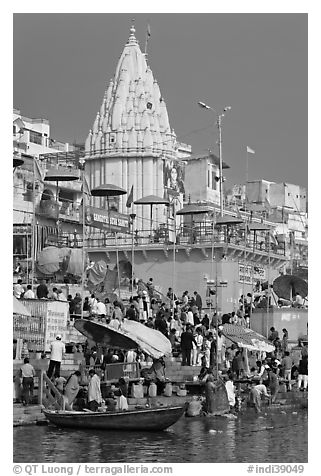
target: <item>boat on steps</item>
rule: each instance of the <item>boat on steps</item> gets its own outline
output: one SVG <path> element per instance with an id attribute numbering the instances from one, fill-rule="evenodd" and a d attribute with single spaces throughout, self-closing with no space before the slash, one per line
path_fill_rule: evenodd
<path id="1" fill-rule="evenodd" d="M 56 410 L 43 410 L 44 414 L 49 421 L 57 426 L 62 427 L 108 430 L 137 431 L 158 431 L 166 429 L 178 421 L 180 417 L 184 414 L 188 404 L 186 403 L 181 406 L 163 407 L 148 409 L 140 409 L 129 411 L 107 412 L 70 411 Z"/>

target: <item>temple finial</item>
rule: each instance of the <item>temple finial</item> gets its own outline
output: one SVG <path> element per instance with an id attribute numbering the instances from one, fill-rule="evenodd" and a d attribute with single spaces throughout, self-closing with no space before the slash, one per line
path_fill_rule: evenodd
<path id="1" fill-rule="evenodd" d="M 130 29 L 130 35 L 128 41 L 130 43 L 137 42 L 135 35 L 136 30 L 135 27 L 135 19 L 132 19 L 132 25 Z"/>

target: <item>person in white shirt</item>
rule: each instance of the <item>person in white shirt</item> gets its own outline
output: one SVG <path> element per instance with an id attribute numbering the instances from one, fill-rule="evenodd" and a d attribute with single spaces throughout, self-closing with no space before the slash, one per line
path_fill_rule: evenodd
<path id="1" fill-rule="evenodd" d="M 24 294 L 24 299 L 35 299 L 35 295 L 33 291 L 32 292 L 32 287 L 31 285 L 27 285 L 27 290 Z"/>
<path id="2" fill-rule="evenodd" d="M 184 291 L 182 298 L 182 306 L 184 306 L 184 307 L 188 305 L 189 299 L 188 295 L 188 291 Z"/>
<path id="3" fill-rule="evenodd" d="M 24 293 L 24 289 L 22 285 L 22 279 L 19 279 L 17 283 L 15 284 L 13 288 L 13 292 L 14 296 L 18 299 L 20 299 L 21 295 Z"/>
<path id="4" fill-rule="evenodd" d="M 227 393 L 229 405 L 233 408 L 235 405 L 235 387 L 233 383 L 233 375 L 231 372 L 229 375 L 229 379 L 225 384 L 225 386 Z"/>
<path id="5" fill-rule="evenodd" d="M 20 369 L 20 373 L 22 380 L 23 389 L 23 393 L 22 397 L 23 403 L 24 406 L 28 405 L 31 401 L 33 396 L 34 383 L 35 371 L 33 366 L 29 363 L 29 359 L 25 357 L 24 362 L 24 363 Z"/>
<path id="6" fill-rule="evenodd" d="M 268 393 L 265 385 L 261 384 L 258 385 L 252 384 L 253 385 L 250 391 L 249 396 L 249 400 L 250 406 L 254 407 L 257 414 L 261 412 L 261 400 L 262 396 L 269 398 L 270 396 Z"/>
<path id="7" fill-rule="evenodd" d="M 197 350 L 196 365 L 201 365 L 202 350 L 203 344 L 203 339 L 202 332 L 201 328 L 196 328 L 196 335 L 195 337 Z"/>
<path id="8" fill-rule="evenodd" d="M 106 315 L 106 308 L 105 304 L 98 299 L 97 298 L 97 303 L 96 307 L 97 313 L 98 318 L 101 319 L 105 317 Z"/>
<path id="9" fill-rule="evenodd" d="M 100 380 L 99 376 L 95 373 L 94 369 L 90 369 L 89 373 L 90 383 L 89 381 L 88 392 L 88 408 L 92 411 L 97 411 L 99 406 L 103 401 L 102 394 L 101 396 Z"/>
<path id="10" fill-rule="evenodd" d="M 296 293 L 295 298 L 293 302 L 293 307 L 299 307 L 299 308 L 303 306 L 304 302 L 304 301 L 301 295 L 297 292 Z"/>
<path id="11" fill-rule="evenodd" d="M 65 353 L 65 346 L 63 342 L 61 340 L 61 335 L 57 335 L 56 340 L 52 342 L 50 348 L 51 352 L 49 366 L 47 373 L 48 378 L 50 379 L 53 373 L 55 378 L 60 377 L 60 368 L 64 353 Z"/>
<path id="12" fill-rule="evenodd" d="M 67 302 L 67 299 L 65 295 L 61 289 L 58 289 L 57 291 L 58 299 L 59 301 L 63 301 Z"/>
<path id="13" fill-rule="evenodd" d="M 190 325 L 194 326 L 194 320 L 193 313 L 191 308 L 189 308 L 187 313 L 186 320 L 186 325 L 188 324 L 192 324 Z"/>

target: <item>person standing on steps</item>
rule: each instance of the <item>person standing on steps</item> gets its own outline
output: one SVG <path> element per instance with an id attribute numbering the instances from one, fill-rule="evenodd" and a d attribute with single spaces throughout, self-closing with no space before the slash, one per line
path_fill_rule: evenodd
<path id="1" fill-rule="evenodd" d="M 25 358 L 24 363 L 20 369 L 20 373 L 22 380 L 23 391 L 22 396 L 23 406 L 29 405 L 31 401 L 33 396 L 34 382 L 35 372 L 34 368 L 29 362 L 29 358 Z"/>
<path id="2" fill-rule="evenodd" d="M 56 337 L 56 340 L 52 342 L 50 348 L 51 352 L 49 366 L 47 373 L 49 380 L 52 376 L 54 372 L 54 378 L 60 377 L 60 372 L 61 362 L 62 362 L 65 351 L 65 346 L 63 342 L 61 340 L 61 335 L 58 334 Z"/>

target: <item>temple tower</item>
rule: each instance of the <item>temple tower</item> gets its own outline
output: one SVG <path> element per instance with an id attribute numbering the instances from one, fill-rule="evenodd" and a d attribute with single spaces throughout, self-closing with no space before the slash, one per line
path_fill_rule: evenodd
<path id="1" fill-rule="evenodd" d="M 179 179 L 183 181 L 184 170 L 179 158 L 179 145 L 174 131 L 170 127 L 166 104 L 157 83 L 135 36 L 135 27 L 131 26 L 130 35 L 118 62 L 114 78 L 110 80 L 103 97 L 102 103 L 85 143 L 86 157 L 86 168 L 90 189 L 105 183 L 112 183 L 126 189 L 129 195 L 132 185 L 134 200 L 153 194 L 163 198 L 170 184 L 171 170 L 175 168 Z M 150 212 L 147 206 L 136 206 L 137 219 L 136 224 L 138 229 L 150 229 Z M 154 219 L 159 223 L 166 222 L 166 211 L 163 205 L 154 206 Z M 121 213 L 129 213 L 126 207 L 127 195 L 114 200 L 113 206 Z M 94 206 L 105 207 L 104 198 L 96 198 L 91 202 Z"/>

